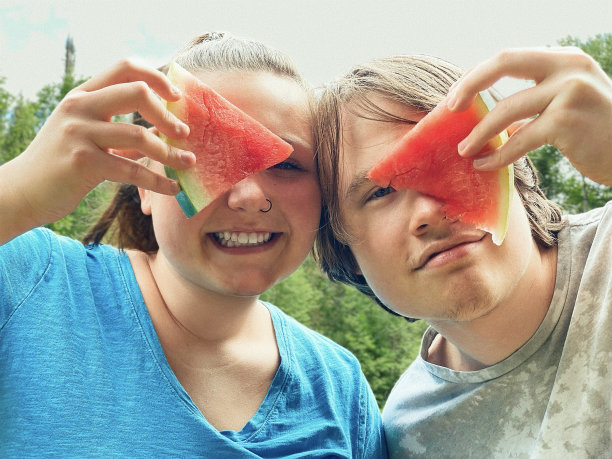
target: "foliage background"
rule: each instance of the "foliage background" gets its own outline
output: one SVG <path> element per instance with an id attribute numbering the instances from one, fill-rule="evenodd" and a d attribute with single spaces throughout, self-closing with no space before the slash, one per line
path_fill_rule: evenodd
<path id="1" fill-rule="evenodd" d="M 381 407 L 396 380 L 417 355 L 421 336 L 426 326 L 422 321 L 411 324 L 401 318 L 388 314 L 370 300 L 345 285 L 328 282 L 310 256 L 293 275 L 264 294 L 263 299 L 274 303 L 298 320 L 351 350 L 359 360 Z M 9 93 L 4 87 L 5 79 L 0 76 L 0 164 L 10 160 L 25 149 L 59 101 L 74 87 L 85 79 L 73 76 L 74 62 L 74 49 L 67 40 L 65 63 L 65 73 L 62 81 L 45 86 L 38 93 L 35 100 L 27 100 L 22 96 Z M 541 185 L 549 197 L 561 204 L 567 212 L 578 212 L 601 206 L 611 198 L 611 189 L 592 182 L 577 173 L 556 148 L 546 145 L 532 152 L 530 156 L 540 173 Z M 105 183 L 93 190 L 70 215 L 48 226 L 59 233 L 79 239 L 101 212 L 113 193 L 115 185 Z M 597 60 L 608 75 L 612 77 L 612 34 L 601 34 L 584 42 L 569 36 L 560 40 L 558 44 L 578 46 Z"/>

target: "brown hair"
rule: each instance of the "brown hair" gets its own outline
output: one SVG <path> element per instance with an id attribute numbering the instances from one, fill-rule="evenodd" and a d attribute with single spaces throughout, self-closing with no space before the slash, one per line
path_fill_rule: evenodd
<path id="1" fill-rule="evenodd" d="M 201 70 L 220 71 L 242 71 L 265 72 L 288 78 L 303 88 L 311 101 L 313 97 L 311 88 L 287 55 L 256 41 L 238 37 L 222 32 L 212 32 L 196 37 L 188 42 L 172 59 L 189 71 L 196 72 Z M 99 243 L 105 238 L 110 242 L 121 248 L 137 249 L 146 252 L 153 252 L 159 250 L 153 229 L 151 216 L 142 214 L 138 188 L 130 184 L 120 184 L 107 209 L 82 239 L 84 244 Z M 135 113 L 133 123 L 147 127 L 152 126 L 137 113 Z M 159 70 L 166 73 L 168 66 L 163 66 Z"/>
<path id="2" fill-rule="evenodd" d="M 406 105 L 425 113 L 431 111 L 447 94 L 450 87 L 462 74 L 459 68 L 443 60 L 429 56 L 416 55 L 412 56 L 397 56 L 375 60 L 357 67 L 325 87 L 319 100 L 315 130 L 315 147 L 317 154 L 317 163 L 324 203 L 320 227 L 315 243 L 315 255 L 322 269 L 330 279 L 351 285 L 374 300 L 385 309 L 397 315 L 383 304 L 373 292 L 362 275 L 357 274 L 358 266 L 350 248 L 351 235 L 342 221 L 339 205 L 339 178 L 338 167 L 342 158 L 342 137 L 343 113 L 349 112 L 357 116 L 382 122 L 413 123 L 386 112 L 373 102 L 371 96 L 375 94 Z M 532 163 L 526 156 L 514 162 L 515 176 L 515 186 L 527 212 L 533 238 L 541 247 L 551 247 L 556 245 L 556 235 L 564 224 L 559 207 L 545 197 L 538 185 L 538 178 Z"/>

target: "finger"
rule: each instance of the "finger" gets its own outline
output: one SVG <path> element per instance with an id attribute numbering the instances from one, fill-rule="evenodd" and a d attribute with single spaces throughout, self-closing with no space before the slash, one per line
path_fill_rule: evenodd
<path id="1" fill-rule="evenodd" d="M 108 153 L 114 155 L 122 157 L 136 161 L 145 157 L 142 153 L 136 150 L 116 149 L 107 149 Z"/>
<path id="2" fill-rule="evenodd" d="M 112 123 L 97 121 L 86 127 L 90 132 L 85 134 L 101 149 L 106 150 L 114 149 L 126 152 L 119 155 L 132 159 L 138 159 L 138 157 L 146 156 L 159 162 L 177 169 L 184 169 L 195 165 L 195 155 L 191 152 L 185 151 L 170 145 L 160 139 L 153 131 L 137 125 L 121 123 Z"/>
<path id="3" fill-rule="evenodd" d="M 542 119 L 536 117 L 536 119 L 524 124 L 510 137 L 506 143 L 491 153 L 476 158 L 473 162 L 474 167 L 479 170 L 495 170 L 508 165 L 514 162 L 527 153 L 547 143 L 545 134 L 546 130 L 543 127 Z"/>
<path id="4" fill-rule="evenodd" d="M 530 120 L 523 120 L 512 123 L 506 130 L 508 135 L 508 136 L 512 136 L 517 131 L 526 124 L 530 122 Z"/>
<path id="5" fill-rule="evenodd" d="M 159 193 L 169 195 L 174 195 L 180 191 L 180 187 L 175 181 L 157 173 L 141 163 L 125 158 L 106 154 L 100 150 L 105 156 L 104 160 L 98 162 L 99 169 L 99 173 L 102 178 L 100 181 L 105 180 L 122 183 L 129 183 L 138 187 Z"/>
<path id="6" fill-rule="evenodd" d="M 78 87 L 79 89 L 89 92 L 99 90 L 105 87 L 117 84 L 141 81 L 145 82 L 149 86 L 161 97 L 166 100 L 175 101 L 181 97 L 181 93 L 179 89 L 175 87 L 163 73 L 155 69 L 132 60 L 127 59 L 119 62 L 109 69 L 93 77 Z"/>
<path id="7" fill-rule="evenodd" d="M 532 48 L 530 49 L 509 49 L 501 52 L 471 69 L 465 76 L 461 78 L 449 96 L 449 110 L 460 111 L 467 109 L 479 92 L 492 86 L 503 77 L 507 77 L 534 80 L 538 83 L 559 67 L 558 56 L 560 52 L 567 53 L 567 51 L 553 51 L 541 48 Z"/>
<path id="8" fill-rule="evenodd" d="M 150 89 L 144 82 L 123 83 L 103 88 L 97 91 L 83 94 L 83 110 L 87 110 L 89 116 L 99 119 L 110 119 L 113 115 L 138 111 L 142 116 L 159 129 L 162 133 L 171 138 L 183 138 L 189 135 L 189 127 L 173 114 L 167 110 L 162 102 Z"/>
<path id="9" fill-rule="evenodd" d="M 482 151 L 490 140 L 515 122 L 532 117 L 544 111 L 554 97 L 555 92 L 552 84 L 543 84 L 519 92 L 500 101 L 474 128 L 470 133 L 459 145 L 459 155 L 466 157 L 474 156 Z"/>

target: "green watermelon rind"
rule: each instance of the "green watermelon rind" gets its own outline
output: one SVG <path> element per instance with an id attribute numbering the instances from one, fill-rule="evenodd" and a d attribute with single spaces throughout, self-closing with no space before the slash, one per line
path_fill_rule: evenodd
<path id="1" fill-rule="evenodd" d="M 210 203 L 212 200 L 203 193 L 200 192 L 201 188 L 197 183 L 193 183 L 192 174 L 165 165 L 164 169 L 167 177 L 174 180 L 178 183 L 180 190 L 175 196 L 180 206 L 187 218 L 191 218 Z M 167 77 L 172 81 L 176 81 L 187 76 L 192 75 L 174 62 L 169 66 Z M 177 115 L 182 119 L 178 112 L 184 105 L 180 103 L 164 101 L 166 108 Z M 160 132 L 159 135 L 161 139 L 169 145 L 174 146 L 174 141 Z"/>
<path id="2" fill-rule="evenodd" d="M 184 187 L 177 173 L 177 171 L 169 166 L 164 166 L 165 172 L 167 177 L 174 180 L 179 184 L 180 190 L 175 196 L 176 200 L 178 201 L 179 205 L 187 217 L 187 218 L 191 218 L 198 212 L 192 201 L 189 197 L 189 195 L 185 192 Z"/>
<path id="3" fill-rule="evenodd" d="M 507 204 L 507 209 L 503 209 L 500 213 L 497 228 L 491 229 L 492 239 L 496 245 L 501 245 L 506 235 L 509 224 L 509 216 L 512 205 L 512 201 L 514 193 L 514 168 L 512 163 L 504 168 L 500 169 L 499 172 L 501 193 L 507 194 L 508 198 L 502 201 Z M 476 98 L 476 102 L 482 110 L 484 104 L 484 113 L 490 111 L 495 107 L 496 102 L 489 91 L 485 90 L 480 92 Z M 508 135 L 505 129 L 487 144 L 492 150 L 498 148 L 508 140 Z"/>

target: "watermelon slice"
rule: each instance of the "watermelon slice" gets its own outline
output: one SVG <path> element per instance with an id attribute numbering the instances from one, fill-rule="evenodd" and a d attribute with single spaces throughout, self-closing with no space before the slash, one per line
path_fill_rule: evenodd
<path id="1" fill-rule="evenodd" d="M 458 153 L 458 143 L 468 135 L 475 126 L 494 105 L 494 101 L 488 92 L 484 91 L 478 95 L 470 108 L 462 112 L 452 112 L 447 108 L 446 99 L 430 112 L 405 135 L 385 158 L 373 167 L 366 176 L 380 187 L 391 186 L 396 189 L 410 188 L 435 197 L 444 203 L 443 210 L 447 218 L 464 221 L 492 234 L 493 242 L 500 246 L 507 231 L 513 188 L 513 165 L 494 171 L 477 171 L 472 164 L 473 159 L 460 157 Z M 508 138 L 505 131 L 492 139 L 481 152 L 497 148 Z"/>
<path id="2" fill-rule="evenodd" d="M 166 102 L 166 108 L 189 126 L 190 134 L 186 139 L 176 140 L 159 134 L 168 144 L 193 152 L 196 156 L 196 165 L 186 170 L 177 170 L 166 166 L 166 175 L 177 181 L 181 189 L 176 198 L 187 217 L 192 217 L 238 182 L 248 176 L 285 160 L 293 151 L 293 147 L 235 106 L 178 64 L 172 63 L 169 68 L 168 76 L 171 82 L 182 91 L 183 97 L 176 102 Z"/>

